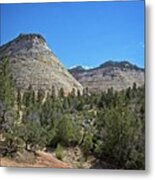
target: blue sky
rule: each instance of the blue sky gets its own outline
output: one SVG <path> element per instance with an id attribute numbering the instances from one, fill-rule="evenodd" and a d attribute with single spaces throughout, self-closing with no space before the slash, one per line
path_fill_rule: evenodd
<path id="1" fill-rule="evenodd" d="M 46 40 L 48 45 L 64 65 L 68 68 L 77 65 L 81 65 L 94 67 L 108 60 L 127 60 L 141 67 L 144 67 L 144 1 L 130 1 L 128 2 L 89 2 L 65 3 L 21 4 L 5 4 L 1 5 L 1 45 L 13 39 L 21 33 L 40 33 Z"/>

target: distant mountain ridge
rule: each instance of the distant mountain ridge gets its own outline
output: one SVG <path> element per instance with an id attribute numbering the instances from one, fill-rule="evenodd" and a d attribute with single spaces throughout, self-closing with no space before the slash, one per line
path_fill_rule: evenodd
<path id="1" fill-rule="evenodd" d="M 127 68 L 131 69 L 140 70 L 144 71 L 144 68 L 138 67 L 138 66 L 133 64 L 128 61 L 115 61 L 109 60 L 105 62 L 96 67 L 92 68 L 91 67 L 89 68 L 85 68 L 84 66 L 80 65 L 69 68 L 69 71 L 75 70 L 78 71 L 91 71 L 95 69 L 103 68 L 108 67 L 114 67 Z"/>
<path id="2" fill-rule="evenodd" d="M 144 69 L 137 66 L 133 64 L 128 61 L 119 61 L 121 62 L 115 61 L 110 60 L 100 65 L 99 68 L 103 68 L 111 66 L 111 67 L 115 67 L 126 68 L 134 70 L 142 70 L 143 72 Z"/>
<path id="3" fill-rule="evenodd" d="M 71 69 L 69 69 L 69 71 L 84 87 L 88 87 L 90 91 L 94 92 L 101 91 L 105 91 L 109 88 L 112 87 L 116 90 L 120 90 L 125 89 L 130 86 L 131 87 L 132 86 L 134 82 L 139 86 L 140 86 L 144 84 L 144 69 L 137 66 L 133 64 L 128 61 L 119 61 L 121 62 L 109 60 L 111 61 L 109 61 L 105 62 L 97 67 L 88 69 L 83 68 L 85 67 L 79 66 L 75 67 Z"/>

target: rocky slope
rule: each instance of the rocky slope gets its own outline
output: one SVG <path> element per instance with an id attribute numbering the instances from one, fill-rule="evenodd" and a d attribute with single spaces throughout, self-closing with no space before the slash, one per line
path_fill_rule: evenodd
<path id="1" fill-rule="evenodd" d="M 57 91 L 57 93 L 60 88 L 63 88 L 66 94 L 70 92 L 72 88 L 79 89 L 81 92 L 83 88 L 80 83 L 74 79 L 74 78 L 65 68 L 54 54 L 48 47 L 45 40 L 41 35 L 35 34 L 20 34 L 17 38 L 4 45 L 0 47 L 0 61 L 6 55 L 9 59 L 10 64 L 11 62 L 11 66 L 13 77 L 13 78 L 17 87 L 24 91 L 28 89 L 30 85 L 36 92 L 39 88 L 47 92 L 51 92 L 53 85 Z"/>
<path id="2" fill-rule="evenodd" d="M 140 86 L 144 84 L 144 69 L 140 68 L 135 65 L 132 64 L 127 61 L 117 62 L 111 61 L 107 61 L 98 67 L 91 69 L 85 70 L 82 66 L 78 66 L 69 70 L 69 71 L 84 87 L 88 87 L 91 92 L 105 91 L 109 88 L 112 87 L 116 90 L 121 90 L 133 85 L 134 81 L 138 86 Z"/>

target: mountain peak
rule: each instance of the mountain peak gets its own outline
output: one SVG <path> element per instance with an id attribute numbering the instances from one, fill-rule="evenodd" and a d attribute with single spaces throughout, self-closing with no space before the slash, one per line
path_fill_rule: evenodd
<path id="1" fill-rule="evenodd" d="M 126 60 L 122 61 L 116 61 L 111 60 L 107 61 L 100 65 L 98 68 L 114 67 L 124 68 L 131 69 L 139 70 L 142 69 Z"/>
<path id="2" fill-rule="evenodd" d="M 31 44 L 30 43 L 38 42 L 36 43 L 45 45 L 46 44 L 46 40 L 44 39 L 42 35 L 34 33 L 31 33 L 27 34 L 22 33 L 20 34 L 15 38 L 7 43 L 1 46 L 0 45 L 0 49 L 3 49 L 7 47 L 16 45 L 20 43 L 20 44 L 22 43 L 26 44 L 27 43 Z"/>
<path id="3" fill-rule="evenodd" d="M 85 71 L 86 70 L 83 66 L 79 65 L 79 66 L 72 67 L 68 70 L 72 70 L 75 71 L 73 70 L 78 71 Z"/>
<path id="4" fill-rule="evenodd" d="M 72 91 L 72 87 L 73 89 L 82 91 L 83 88 L 79 82 L 74 79 L 72 75 L 68 72 L 55 55 L 49 48 L 45 40 L 41 35 L 37 34 L 21 34 L 16 38 L 0 47 L 0 60 L 7 56 L 11 65 L 12 72 L 15 83 L 17 88 L 19 88 L 24 91 L 28 89 L 30 85 L 34 91 L 38 91 L 37 90 L 41 89 L 47 92 L 51 92 L 54 85 L 56 91 L 58 92 L 60 88 L 63 88 L 65 93 L 67 94 Z"/>
<path id="5" fill-rule="evenodd" d="M 22 40 L 30 40 L 39 39 L 43 41 L 43 42 L 47 42 L 46 41 L 42 35 L 36 33 L 32 33 L 26 34 L 23 33 L 19 34 L 19 36 L 15 39 Z"/>
<path id="6" fill-rule="evenodd" d="M 7 56 L 12 58 L 17 56 L 17 54 L 20 55 L 20 59 L 22 57 L 24 57 L 25 60 L 30 61 L 30 59 L 34 59 L 48 61 L 49 57 L 48 59 L 47 55 L 50 55 L 55 56 L 53 52 L 49 49 L 47 43 L 46 45 L 46 40 L 39 34 L 33 33 L 29 33 L 31 34 L 21 34 L 11 41 L 1 46 L 0 45 L 0 49 L 1 55 L 0 53 L 0 58 L 6 55 L 7 53 Z M 47 58 L 40 58 L 45 55 Z M 34 57 L 37 56 L 38 58 Z"/>

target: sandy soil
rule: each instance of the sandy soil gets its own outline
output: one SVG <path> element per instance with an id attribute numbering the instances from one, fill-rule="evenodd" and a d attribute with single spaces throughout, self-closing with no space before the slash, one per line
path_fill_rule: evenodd
<path id="1" fill-rule="evenodd" d="M 3 158 L 1 158 L 0 165 L 0 166 L 5 167 L 40 167 L 57 168 L 72 168 L 72 166 L 68 163 L 66 163 L 57 159 L 52 155 L 48 153 L 40 151 L 37 151 L 36 154 L 36 159 L 35 163 L 31 164 L 27 163 L 19 163 L 14 161 L 10 159 L 5 157 Z"/>

